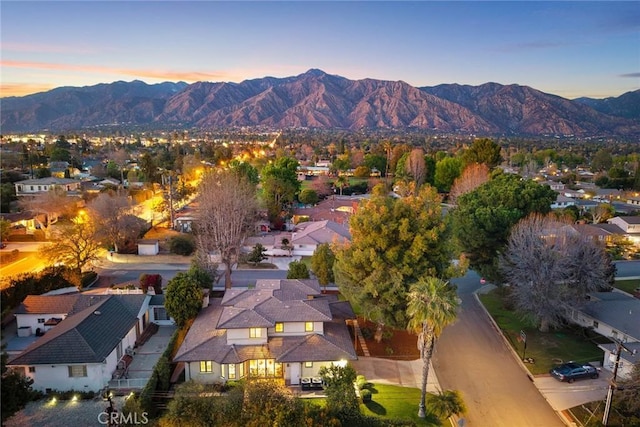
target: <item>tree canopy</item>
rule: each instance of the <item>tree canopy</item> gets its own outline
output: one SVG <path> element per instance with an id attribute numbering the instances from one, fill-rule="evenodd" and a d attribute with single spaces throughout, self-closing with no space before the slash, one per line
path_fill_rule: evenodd
<path id="1" fill-rule="evenodd" d="M 289 269 L 287 273 L 287 279 L 310 279 L 310 274 L 307 265 L 301 261 L 294 261 L 289 264 Z"/>
<path id="2" fill-rule="evenodd" d="M 515 306 L 544 331 L 563 322 L 572 309 L 577 307 L 583 303 L 588 292 L 607 289 L 613 284 L 615 268 L 606 252 L 604 247 L 586 239 L 570 226 L 570 222 L 557 219 L 553 214 L 546 215 L 532 214 L 518 222 L 513 228 L 499 264 L 505 278 L 511 285 L 511 292 Z"/>
<path id="3" fill-rule="evenodd" d="M 178 327 L 184 326 L 186 322 L 196 317 L 202 305 L 203 295 L 200 285 L 195 277 L 186 272 L 179 272 L 173 279 L 169 280 L 166 291 L 165 298 L 165 307 L 167 312 L 175 321 Z"/>
<path id="4" fill-rule="evenodd" d="M 333 272 L 333 268 L 335 261 L 335 255 L 328 243 L 323 243 L 318 245 L 311 258 L 311 268 L 320 285 L 325 286 L 335 281 Z"/>
<path id="5" fill-rule="evenodd" d="M 288 213 L 297 193 L 299 192 L 301 185 L 297 178 L 297 172 L 298 162 L 294 159 L 287 157 L 281 157 L 271 164 L 266 165 L 262 170 L 262 195 L 266 205 L 271 221 L 283 220 Z"/>
<path id="6" fill-rule="evenodd" d="M 451 224 L 453 236 L 459 248 L 465 255 L 469 262 L 470 267 L 483 276 L 497 283 L 501 283 L 501 276 L 497 264 L 498 255 L 506 245 L 511 228 L 522 218 L 533 212 L 546 213 L 550 211 L 550 204 L 555 200 L 556 194 L 549 186 L 540 185 L 531 180 L 523 179 L 517 175 L 499 174 L 491 180 L 471 191 L 457 198 L 457 207 L 447 216 Z"/>
<path id="7" fill-rule="evenodd" d="M 472 163 L 485 164 L 488 168 L 492 169 L 499 165 L 502 161 L 501 152 L 501 147 L 489 138 L 481 138 L 474 140 L 473 144 L 466 150 L 464 152 L 462 156 L 463 160 L 467 165 Z"/>
<path id="8" fill-rule="evenodd" d="M 345 297 L 362 309 L 365 317 L 379 323 L 399 328 L 405 328 L 407 324 L 406 307 L 406 295 L 410 284 L 423 276 L 447 277 L 452 274 L 444 224 L 441 216 L 440 199 L 433 187 L 425 186 L 418 194 L 398 199 L 386 195 L 382 186 L 377 186 L 369 200 L 362 201 L 350 220 L 351 244 L 337 251 L 334 269 L 336 281 Z"/>

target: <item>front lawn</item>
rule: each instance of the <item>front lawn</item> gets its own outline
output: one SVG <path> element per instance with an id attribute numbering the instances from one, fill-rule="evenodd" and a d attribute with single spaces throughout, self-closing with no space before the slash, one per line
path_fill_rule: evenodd
<path id="1" fill-rule="evenodd" d="M 527 342 L 526 357 L 535 359 L 535 364 L 526 364 L 530 371 L 534 375 L 546 373 L 556 364 L 568 361 L 585 362 L 601 361 L 604 353 L 597 347 L 597 343 L 610 342 L 602 337 L 582 328 L 574 327 L 568 327 L 551 331 L 547 333 L 540 332 L 521 318 L 517 313 L 505 306 L 504 294 L 497 289 L 487 294 L 479 295 L 480 299 L 505 335 L 518 355 L 523 356 L 524 345 L 520 338 L 520 331 L 525 331 Z"/>
<path id="2" fill-rule="evenodd" d="M 361 404 L 361 410 L 364 415 L 371 416 L 377 416 L 387 418 L 394 418 L 409 419 L 415 422 L 419 426 L 432 426 L 449 425 L 448 420 L 440 420 L 429 413 L 427 404 L 427 416 L 424 420 L 417 416 L 421 392 L 416 388 L 410 388 L 378 383 L 368 383 L 367 387 L 372 393 L 372 401 Z"/>
<path id="3" fill-rule="evenodd" d="M 636 279 L 632 280 L 616 280 L 614 284 L 614 287 L 630 294 L 633 294 L 635 289 L 640 287 L 640 280 Z"/>

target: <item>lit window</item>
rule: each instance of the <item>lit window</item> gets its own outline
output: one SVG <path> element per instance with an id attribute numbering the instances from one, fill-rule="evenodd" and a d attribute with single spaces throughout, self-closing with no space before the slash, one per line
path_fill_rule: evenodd
<path id="1" fill-rule="evenodd" d="M 68 371 L 69 377 L 87 377 L 87 370 L 86 365 L 70 365 L 72 366 L 68 366 Z"/>
<path id="2" fill-rule="evenodd" d="M 231 364 L 229 365 L 228 366 L 228 378 L 231 379 L 236 379 L 236 368 L 235 364 Z"/>
<path id="3" fill-rule="evenodd" d="M 212 361 L 201 361 L 200 364 L 200 372 L 209 373 L 210 373 L 213 371 L 212 366 Z"/>
<path id="4" fill-rule="evenodd" d="M 276 323 L 275 324 L 275 332 L 283 332 L 284 328 L 284 324 L 282 322 L 278 322 Z"/>
<path id="5" fill-rule="evenodd" d="M 306 367 L 304 368 L 312 368 L 313 366 L 313 362 L 306 361 L 304 366 Z"/>
<path id="6" fill-rule="evenodd" d="M 260 338 L 262 335 L 262 329 L 260 328 L 250 328 L 250 338 Z"/>
<path id="7" fill-rule="evenodd" d="M 312 332 L 314 329 L 314 322 L 305 322 L 305 332 Z"/>

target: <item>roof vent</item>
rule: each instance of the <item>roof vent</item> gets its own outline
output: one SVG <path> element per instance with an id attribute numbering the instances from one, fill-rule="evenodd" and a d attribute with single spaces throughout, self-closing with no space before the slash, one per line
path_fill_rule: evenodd
<path id="1" fill-rule="evenodd" d="M 96 315 L 101 315 L 101 312 L 96 310 L 93 314 Z"/>

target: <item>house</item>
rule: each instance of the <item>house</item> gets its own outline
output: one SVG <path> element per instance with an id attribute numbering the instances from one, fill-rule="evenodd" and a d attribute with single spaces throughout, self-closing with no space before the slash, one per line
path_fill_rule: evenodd
<path id="1" fill-rule="evenodd" d="M 541 185 L 545 185 L 549 186 L 552 190 L 557 191 L 561 191 L 565 189 L 565 184 L 561 182 L 557 181 L 546 180 L 539 183 Z"/>
<path id="2" fill-rule="evenodd" d="M 150 314 L 149 322 L 157 324 L 160 326 L 167 325 L 174 325 L 175 321 L 167 314 L 164 303 L 165 301 L 165 294 L 160 294 L 158 295 L 151 295 L 149 302 L 149 316 Z"/>
<path id="3" fill-rule="evenodd" d="M 31 196 L 50 191 L 50 190 L 57 189 L 64 191 L 69 195 L 74 195 L 80 191 L 81 182 L 72 179 L 52 177 L 46 177 L 48 178 L 22 180 L 14 183 L 16 196 Z"/>
<path id="4" fill-rule="evenodd" d="M 290 242 L 293 248 L 292 255 L 307 256 L 312 256 L 318 245 L 325 243 L 334 243 L 341 244 L 351 241 L 351 236 L 349 231 L 345 226 L 329 220 L 322 221 L 304 222 L 297 225 L 295 230 L 292 234 Z"/>
<path id="5" fill-rule="evenodd" d="M 640 300 L 620 291 L 614 290 L 610 292 L 594 292 L 589 295 L 589 300 L 581 309 L 572 309 L 570 313 L 570 320 L 579 325 L 590 328 L 602 336 L 615 339 L 632 346 L 640 348 Z M 629 376 L 633 367 L 633 363 L 638 360 L 638 354 L 625 353 L 621 354 L 622 364 L 619 368 L 618 374 L 621 379 Z M 615 359 L 610 356 L 616 345 L 613 343 L 598 345 L 604 352 L 603 368 L 613 371 L 613 363 Z"/>
<path id="6" fill-rule="evenodd" d="M 626 203 L 629 205 L 638 207 L 639 209 L 640 207 L 640 198 L 636 197 L 637 198 L 631 198 L 627 199 Z"/>
<path id="7" fill-rule="evenodd" d="M 606 221 L 610 224 L 613 224 L 618 226 L 623 232 L 626 237 L 633 243 L 638 246 L 640 246 L 640 216 L 617 216 Z"/>
<path id="8" fill-rule="evenodd" d="M 571 225 L 575 230 L 588 240 L 606 243 L 613 243 L 620 239 L 625 239 L 624 233 L 617 225 L 601 223 L 602 224 L 577 224 Z"/>
<path id="9" fill-rule="evenodd" d="M 345 320 L 356 318 L 349 303 L 345 301 L 339 301 L 335 295 L 322 295 L 317 280 L 266 280 L 258 280 L 254 288 L 235 288 L 227 290 L 223 298 L 211 298 L 209 306 L 203 309 L 195 320 L 174 358 L 174 362 L 185 363 L 185 379 L 206 383 L 220 382 L 226 379 L 255 378 L 270 378 L 282 381 L 286 384 L 297 385 L 301 383 L 301 379 L 318 377 L 320 367 L 358 359 Z"/>
<path id="10" fill-rule="evenodd" d="M 551 209 L 562 209 L 566 208 L 570 206 L 575 206 L 576 204 L 575 200 L 572 198 L 565 196 L 561 194 L 558 194 L 555 201 L 551 204 Z"/>
<path id="11" fill-rule="evenodd" d="M 42 336 L 8 361 L 8 367 L 22 371 L 34 381 L 33 388 L 44 392 L 55 390 L 99 391 L 107 386 L 119 364 L 135 346 L 138 338 L 149 323 L 148 307 L 151 296 L 145 295 L 87 295 L 76 294 L 77 301 L 72 305 L 67 295 L 41 296 L 49 299 L 53 311 L 58 311 L 71 305 L 71 309 L 64 318 Z M 36 311 L 42 311 L 41 303 L 34 300 L 28 305 Z M 47 314 L 39 313 L 43 318 L 61 314 L 56 312 Z"/>

